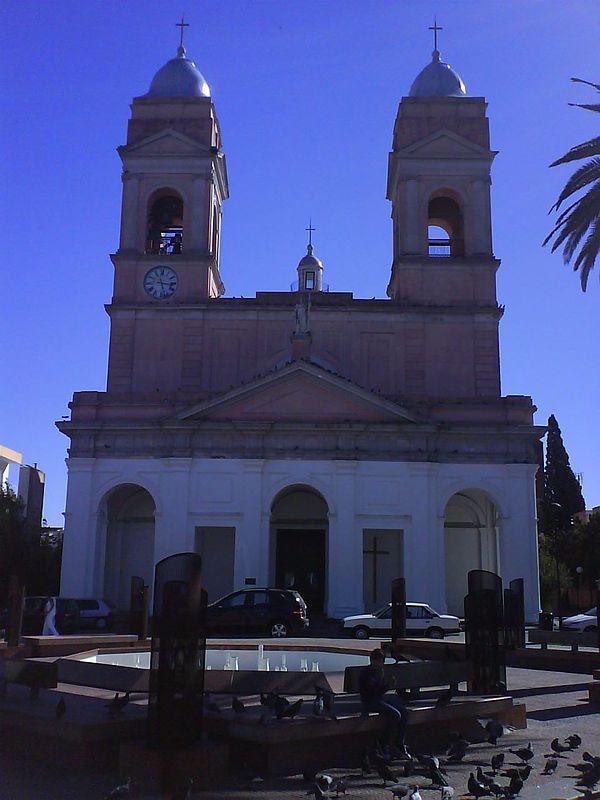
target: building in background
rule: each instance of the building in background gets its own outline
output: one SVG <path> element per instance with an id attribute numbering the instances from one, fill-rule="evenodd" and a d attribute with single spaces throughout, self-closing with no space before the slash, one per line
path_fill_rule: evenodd
<path id="1" fill-rule="evenodd" d="M 534 427 L 531 397 L 501 395 L 498 329 L 503 310 L 496 298 L 497 261 L 492 248 L 490 196 L 491 151 L 485 98 L 468 96 L 464 84 L 437 52 L 399 103 L 388 162 L 387 196 L 391 204 L 393 261 L 385 299 L 362 299 L 343 287 L 329 292 L 311 240 L 297 267 L 297 286 L 291 292 L 258 292 L 254 298 L 226 297 L 220 262 L 221 217 L 228 190 L 226 162 L 216 110 L 207 83 L 182 47 L 157 73 L 146 94 L 133 99 L 126 144 L 118 149 L 124 167 L 120 243 L 115 255 L 107 390 L 74 394 L 70 419 L 56 424 L 70 438 L 62 594 L 105 596 L 126 607 L 132 574 L 152 583 L 154 563 L 177 551 L 196 551 L 203 555 L 205 581 L 210 599 L 247 585 L 298 587 L 312 612 L 341 617 L 388 602 L 392 577 L 406 576 L 408 599 L 462 615 L 468 569 L 496 570 L 507 580 L 524 577 L 527 618 L 537 619 L 539 602 L 534 481 L 542 429 Z M 380 273 L 384 293 L 386 265 L 367 264 Z"/>

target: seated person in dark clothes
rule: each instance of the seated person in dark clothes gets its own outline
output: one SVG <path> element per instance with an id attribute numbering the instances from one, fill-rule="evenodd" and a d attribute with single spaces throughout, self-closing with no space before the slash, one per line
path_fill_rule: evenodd
<path id="1" fill-rule="evenodd" d="M 394 695 L 386 695 L 390 687 L 386 684 L 384 674 L 384 666 L 385 658 L 382 650 L 377 648 L 370 653 L 370 664 L 362 668 L 359 677 L 359 691 L 364 711 L 369 712 L 376 712 L 382 715 L 384 719 L 384 736 L 383 741 L 384 751 L 389 751 L 390 745 L 394 745 L 403 756 L 411 757 L 405 745 L 405 735 L 407 720 L 407 711 L 401 699 Z"/>

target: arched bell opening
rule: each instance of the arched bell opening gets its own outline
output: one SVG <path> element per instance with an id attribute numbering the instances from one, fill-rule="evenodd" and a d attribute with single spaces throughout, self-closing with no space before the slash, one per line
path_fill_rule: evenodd
<path id="1" fill-rule="evenodd" d="M 146 244 L 146 254 L 177 255 L 182 253 L 184 232 L 183 223 L 184 204 L 182 198 L 171 189 L 163 189 L 153 194 L 148 205 Z"/>
<path id="2" fill-rule="evenodd" d="M 460 204 L 454 198 L 445 194 L 433 196 L 428 202 L 428 255 L 435 257 L 455 257 L 464 255 L 464 235 L 463 214 Z"/>
<path id="3" fill-rule="evenodd" d="M 308 606 L 309 617 L 323 613 L 326 599 L 328 516 L 329 511 L 327 503 L 320 493 L 308 486 L 294 485 L 285 489 L 276 496 L 271 507 L 271 579 L 278 588 L 294 588 L 301 594 Z"/>

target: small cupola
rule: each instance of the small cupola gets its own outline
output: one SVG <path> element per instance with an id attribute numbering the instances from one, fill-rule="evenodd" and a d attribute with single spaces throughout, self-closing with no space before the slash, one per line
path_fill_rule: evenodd
<path id="1" fill-rule="evenodd" d="M 297 268 L 298 274 L 298 291 L 324 291 L 323 278 L 323 264 L 314 254 L 314 249 L 312 243 L 312 233 L 314 230 L 310 221 L 307 230 L 309 234 L 309 241 L 307 245 L 307 253 L 300 261 Z"/>
<path id="2" fill-rule="evenodd" d="M 307 247 L 307 253 L 300 261 L 298 265 L 298 287 L 299 291 L 323 291 L 323 264 L 313 253 L 313 247 L 310 242 Z"/>
<path id="3" fill-rule="evenodd" d="M 440 52 L 438 48 L 437 34 L 442 28 L 437 25 L 436 19 L 434 25 L 428 29 L 434 31 L 434 49 L 432 53 L 432 61 L 416 76 L 409 93 L 409 97 L 463 97 L 467 95 L 466 87 L 460 76 L 446 63 L 441 61 Z"/>

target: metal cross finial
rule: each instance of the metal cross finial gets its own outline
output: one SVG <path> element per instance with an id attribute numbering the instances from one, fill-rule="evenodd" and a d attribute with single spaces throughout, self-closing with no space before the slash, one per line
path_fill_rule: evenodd
<path id="1" fill-rule="evenodd" d="M 433 31 L 434 33 L 434 48 L 437 52 L 438 49 L 437 38 L 437 32 L 443 30 L 443 28 L 438 26 L 437 25 L 437 20 L 435 16 L 434 19 L 434 26 L 430 26 L 428 29 Z"/>
<path id="2" fill-rule="evenodd" d="M 305 230 L 309 232 L 309 246 L 312 246 L 312 232 L 316 230 L 316 229 L 312 227 L 312 220 L 309 220 L 309 225 Z"/>
<path id="3" fill-rule="evenodd" d="M 183 48 L 184 32 L 184 28 L 190 26 L 190 24 L 184 22 L 184 15 L 182 14 L 181 22 L 180 23 L 176 23 L 176 27 L 180 27 L 180 48 Z"/>

